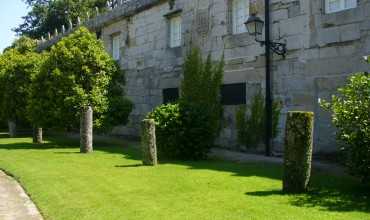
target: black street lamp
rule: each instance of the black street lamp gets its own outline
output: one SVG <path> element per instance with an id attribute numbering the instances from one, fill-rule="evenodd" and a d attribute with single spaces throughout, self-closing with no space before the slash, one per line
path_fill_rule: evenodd
<path id="1" fill-rule="evenodd" d="M 245 24 L 248 31 L 250 35 L 254 36 L 257 42 L 261 43 L 261 46 L 265 46 L 266 66 L 266 94 L 265 98 L 266 108 L 266 136 L 265 143 L 266 147 L 265 156 L 272 156 L 272 151 L 273 129 L 272 125 L 273 123 L 273 112 L 272 107 L 273 99 L 271 85 L 271 50 L 275 53 L 284 57 L 284 59 L 287 51 L 286 44 L 278 42 L 274 42 L 270 40 L 270 9 L 269 0 L 265 0 L 265 17 L 266 23 L 260 18 L 253 14 L 249 17 Z M 259 38 L 262 34 L 263 29 L 265 26 L 265 40 L 259 40 Z"/>
<path id="2" fill-rule="evenodd" d="M 263 29 L 265 25 L 264 21 L 260 18 L 254 14 L 252 14 L 245 23 L 245 25 L 247 29 L 249 34 L 255 37 L 256 42 L 260 42 L 262 46 L 266 45 L 267 48 L 270 49 L 277 54 L 283 56 L 285 59 L 286 51 L 287 53 L 286 45 L 285 43 L 269 41 L 265 40 L 266 41 L 260 40 L 259 41 L 259 36 L 263 35 L 262 34 Z"/>

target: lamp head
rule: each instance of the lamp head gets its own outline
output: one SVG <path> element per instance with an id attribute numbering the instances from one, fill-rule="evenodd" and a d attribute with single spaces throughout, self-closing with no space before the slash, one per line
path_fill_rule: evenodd
<path id="1" fill-rule="evenodd" d="M 245 25 L 247 29 L 249 34 L 256 37 L 256 39 L 258 35 L 262 35 L 262 33 L 264 26 L 264 21 L 255 14 L 252 14 L 245 23 Z"/>

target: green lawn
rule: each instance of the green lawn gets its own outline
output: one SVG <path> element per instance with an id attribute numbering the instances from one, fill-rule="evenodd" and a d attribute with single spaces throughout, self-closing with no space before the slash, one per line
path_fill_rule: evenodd
<path id="1" fill-rule="evenodd" d="M 370 198 L 366 190 L 353 180 L 343 177 L 335 177 L 324 174 L 314 173 L 311 193 L 297 196 L 283 195 L 280 190 L 282 184 L 280 180 L 282 173 L 281 167 L 273 165 L 241 164 L 219 161 L 185 162 L 166 162 L 157 167 L 141 166 L 139 151 L 130 143 L 126 144 L 118 140 L 102 141 L 96 144 L 94 153 L 89 155 L 79 154 L 78 141 L 59 138 L 50 139 L 49 143 L 42 146 L 32 145 L 31 138 L 22 138 L 14 139 L 0 138 L 0 168 L 12 174 L 20 181 L 47 219 L 86 220 L 102 219 L 107 220 L 123 219 L 134 220 L 192 219 L 197 220 L 208 219 L 212 220 L 281 219 L 307 220 L 354 219 L 363 220 L 370 219 Z"/>

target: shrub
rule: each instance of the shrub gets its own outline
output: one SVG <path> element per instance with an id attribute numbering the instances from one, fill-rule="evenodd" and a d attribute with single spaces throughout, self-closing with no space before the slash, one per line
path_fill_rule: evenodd
<path id="1" fill-rule="evenodd" d="M 291 193 L 298 193 L 305 192 L 307 189 L 310 177 L 311 171 L 312 151 L 313 145 L 313 126 L 314 116 L 312 112 L 289 112 L 287 117 L 285 138 L 284 161 L 283 190 L 284 192 Z"/>
<path id="2" fill-rule="evenodd" d="M 266 112 L 264 99 L 263 94 L 259 93 L 254 96 L 250 106 L 243 105 L 238 108 L 236 112 L 236 124 L 238 139 L 238 143 L 247 147 L 248 148 L 257 148 L 258 144 L 262 143 L 265 138 L 266 134 L 266 128 L 265 124 Z M 273 138 L 277 137 L 278 131 L 278 123 L 280 117 L 281 107 L 279 102 L 273 102 Z"/>
<path id="3" fill-rule="evenodd" d="M 211 125 L 205 108 L 197 105 L 173 104 L 166 104 L 158 107 L 152 112 L 148 116 L 147 118 L 154 119 L 156 124 L 156 135 L 158 152 L 159 158 L 195 159 L 193 160 L 204 159 L 213 143 L 214 134 L 214 130 L 209 128 Z"/>
<path id="4" fill-rule="evenodd" d="M 172 158 L 189 159 L 202 159 L 206 157 L 209 150 L 213 145 L 215 140 L 219 133 L 222 110 L 220 99 L 220 92 L 223 76 L 223 61 L 216 63 L 212 62 L 210 55 L 205 62 L 204 62 L 198 49 L 193 49 L 187 57 L 184 67 L 184 78 L 181 84 L 181 95 L 178 104 L 163 105 L 154 110 L 148 117 L 155 119 L 157 127 L 156 130 L 159 155 Z"/>
<path id="5" fill-rule="evenodd" d="M 359 177 L 366 181 L 370 181 L 370 78 L 369 74 L 359 73 L 350 77 L 348 84 L 343 87 L 338 89 L 339 94 L 332 97 L 331 103 L 323 102 L 322 106 L 326 109 L 332 112 L 332 120 L 337 129 L 337 138 L 341 144 L 341 151 L 345 154 L 346 160 L 346 165 L 348 166 L 350 173 Z"/>
<path id="6" fill-rule="evenodd" d="M 162 105 L 153 110 L 153 111 L 146 117 L 150 119 L 154 119 L 156 126 L 156 136 L 158 155 L 159 158 L 167 157 L 168 158 L 175 158 L 181 155 L 181 146 L 179 146 L 181 140 L 179 138 L 180 127 L 181 125 L 180 119 L 179 104 L 168 104 L 166 105 Z"/>
<path id="7" fill-rule="evenodd" d="M 219 127 L 216 127 L 215 120 L 211 118 L 212 114 L 211 115 L 207 106 L 183 103 L 179 104 L 180 116 L 181 127 L 180 134 L 180 144 L 179 144 L 181 151 L 178 158 L 185 159 L 205 159 L 211 147 L 213 146 L 215 138 L 217 137 Z"/>

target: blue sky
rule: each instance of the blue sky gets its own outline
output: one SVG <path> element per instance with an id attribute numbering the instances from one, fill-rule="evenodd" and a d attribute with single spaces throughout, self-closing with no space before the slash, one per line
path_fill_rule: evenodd
<path id="1" fill-rule="evenodd" d="M 21 17 L 27 14 L 28 9 L 24 2 L 21 0 L 0 0 L 0 52 L 2 52 L 4 48 L 8 47 L 13 41 L 16 37 L 15 33 L 11 30 L 12 28 L 16 27 L 23 22 Z"/>

